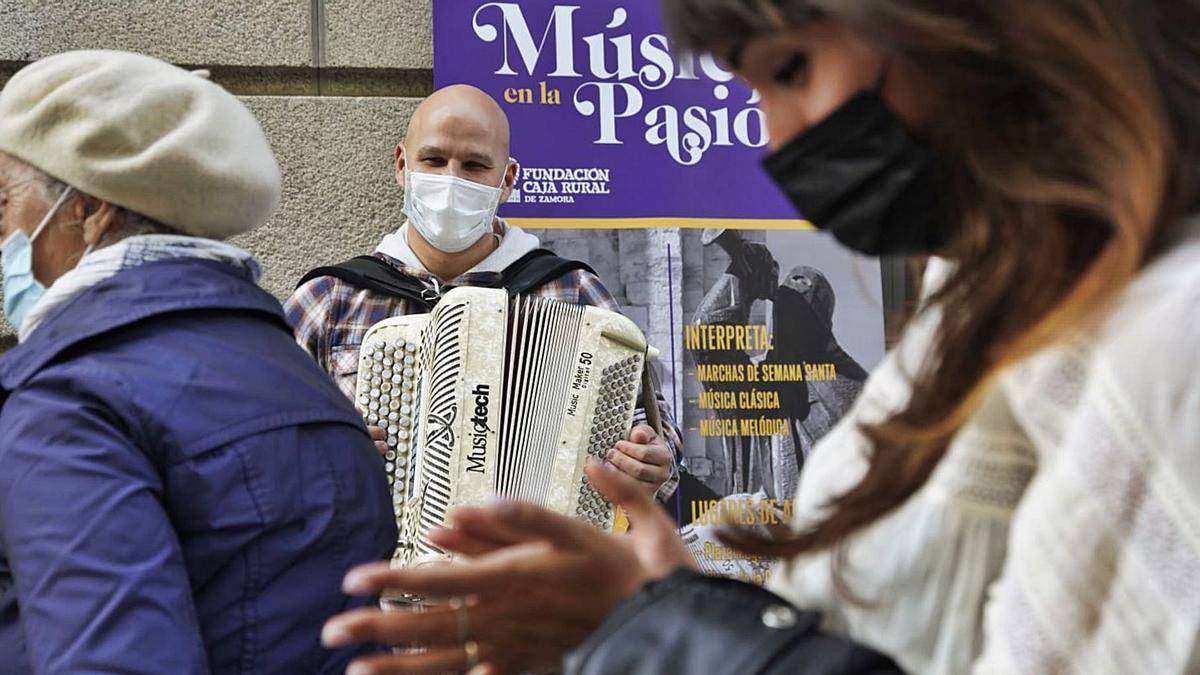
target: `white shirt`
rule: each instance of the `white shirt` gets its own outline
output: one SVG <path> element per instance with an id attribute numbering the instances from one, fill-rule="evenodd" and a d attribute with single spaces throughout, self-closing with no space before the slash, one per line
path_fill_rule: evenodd
<path id="1" fill-rule="evenodd" d="M 1200 673 L 1200 227 L 1194 222 L 1180 242 L 1136 277 L 1101 324 L 1079 339 L 1052 347 L 1009 369 L 955 439 L 928 483 L 902 506 L 851 539 L 845 578 L 853 592 L 874 606 L 853 605 L 834 593 L 828 552 L 780 564 L 768 587 L 800 606 L 824 612 L 826 629 L 847 634 L 892 656 L 908 672 L 924 675 L 1015 673 Z M 818 446 L 806 464 L 797 500 L 798 526 L 819 512 L 827 500 L 855 483 L 864 472 L 866 443 L 857 426 L 903 404 L 910 392 L 907 377 L 925 356 L 938 316 L 930 314 L 914 324 L 869 381 L 857 407 Z"/>

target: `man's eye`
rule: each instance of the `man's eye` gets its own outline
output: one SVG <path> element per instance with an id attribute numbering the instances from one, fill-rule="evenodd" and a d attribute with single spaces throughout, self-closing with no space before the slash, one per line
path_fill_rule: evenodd
<path id="1" fill-rule="evenodd" d="M 809 59 L 806 53 L 799 52 L 792 55 L 775 73 L 772 78 L 777 84 L 784 85 L 794 85 L 806 74 L 809 63 Z"/>

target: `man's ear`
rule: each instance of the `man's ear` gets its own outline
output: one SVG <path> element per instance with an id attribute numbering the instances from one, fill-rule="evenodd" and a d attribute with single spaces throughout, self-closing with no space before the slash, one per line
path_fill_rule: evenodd
<path id="1" fill-rule="evenodd" d="M 404 178 L 404 170 L 406 166 L 406 152 L 403 142 L 397 144 L 395 151 L 395 162 L 396 180 L 399 186 L 403 188 L 405 183 Z"/>
<path id="2" fill-rule="evenodd" d="M 517 180 L 519 179 L 519 163 L 514 159 L 509 158 L 506 169 L 500 202 L 501 206 L 506 203 L 515 188 Z"/>
<path id="3" fill-rule="evenodd" d="M 84 241 L 87 246 L 95 246 L 114 225 L 117 213 L 117 207 L 106 201 L 95 199 L 81 199 L 77 201 L 76 212 L 81 221 Z M 87 213 L 90 206 L 91 214 Z"/>

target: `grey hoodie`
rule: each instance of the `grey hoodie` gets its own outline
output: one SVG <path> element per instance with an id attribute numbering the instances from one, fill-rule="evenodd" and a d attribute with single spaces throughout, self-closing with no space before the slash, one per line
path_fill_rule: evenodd
<path id="1" fill-rule="evenodd" d="M 522 257 L 540 246 L 539 239 L 518 227 L 510 225 L 502 219 L 497 219 L 501 227 L 502 236 L 500 244 L 490 255 L 465 273 L 490 272 L 501 272 Z M 401 262 L 406 266 L 422 272 L 428 272 L 424 266 L 408 244 L 408 232 L 409 226 L 406 221 L 395 233 L 387 234 L 377 247 L 376 252 L 382 253 Z"/>

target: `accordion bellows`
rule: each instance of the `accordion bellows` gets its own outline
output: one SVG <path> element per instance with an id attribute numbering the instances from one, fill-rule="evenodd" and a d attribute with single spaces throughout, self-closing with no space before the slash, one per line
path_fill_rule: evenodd
<path id="1" fill-rule="evenodd" d="M 532 502 L 610 530 L 614 524 L 614 507 L 591 487 L 583 472 L 588 456 L 603 460 L 605 452 L 629 433 L 642 382 L 648 345 L 637 326 L 621 314 L 593 307 L 531 297 L 512 298 L 503 289 L 457 288 L 446 292 L 432 313 L 387 319 L 371 327 L 364 339 L 358 377 L 358 403 L 369 423 L 388 431 L 386 463 L 400 534 L 393 564 L 411 566 L 450 558 L 426 540 L 424 533 L 445 523 L 447 511 L 455 505 L 483 504 L 498 496 Z"/>

